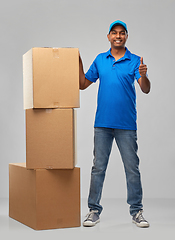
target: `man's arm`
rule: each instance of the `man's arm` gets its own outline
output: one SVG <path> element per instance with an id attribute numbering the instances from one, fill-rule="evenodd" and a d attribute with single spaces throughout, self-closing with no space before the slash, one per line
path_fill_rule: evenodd
<path id="1" fill-rule="evenodd" d="M 85 74 L 84 73 L 82 60 L 79 54 L 79 88 L 82 90 L 86 89 L 86 88 L 92 84 L 94 82 L 92 82 L 85 78 Z"/>
<path id="2" fill-rule="evenodd" d="M 149 80 L 146 75 L 147 71 L 147 67 L 144 63 L 143 65 L 143 57 L 141 57 L 139 69 L 139 72 L 141 76 L 142 77 L 138 79 L 138 82 L 142 91 L 147 94 L 150 92 L 151 85 Z"/>

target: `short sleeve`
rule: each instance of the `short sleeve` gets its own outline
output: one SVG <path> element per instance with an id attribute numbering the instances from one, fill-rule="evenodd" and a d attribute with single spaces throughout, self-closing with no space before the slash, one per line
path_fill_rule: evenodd
<path id="1" fill-rule="evenodd" d="M 97 57 L 93 62 L 89 69 L 85 75 L 85 76 L 88 80 L 92 82 L 96 82 L 99 77 L 99 75 L 97 65 L 97 59 L 96 61 Z"/>
<path id="2" fill-rule="evenodd" d="M 138 81 L 138 80 L 141 76 L 139 72 L 140 61 L 140 57 L 139 56 L 137 63 L 136 62 L 135 73 L 135 77 L 137 81 Z"/>

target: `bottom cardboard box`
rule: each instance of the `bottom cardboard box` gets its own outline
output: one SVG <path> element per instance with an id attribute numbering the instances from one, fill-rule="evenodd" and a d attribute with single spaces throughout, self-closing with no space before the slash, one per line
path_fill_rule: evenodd
<path id="1" fill-rule="evenodd" d="M 81 225 L 80 220 L 80 168 L 76 167 L 74 169 L 66 170 L 49 170 L 43 169 L 31 170 L 27 170 L 25 163 L 17 163 L 15 164 L 9 164 L 9 217 L 14 219 L 36 230 L 41 230 L 61 228 L 78 227 Z"/>

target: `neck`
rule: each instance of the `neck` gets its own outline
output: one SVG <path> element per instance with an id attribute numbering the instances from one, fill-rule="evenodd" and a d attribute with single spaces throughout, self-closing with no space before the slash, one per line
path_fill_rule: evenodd
<path id="1" fill-rule="evenodd" d="M 116 60 L 116 61 L 120 58 L 124 56 L 126 51 L 125 47 L 121 47 L 123 48 L 111 48 L 111 53 Z"/>

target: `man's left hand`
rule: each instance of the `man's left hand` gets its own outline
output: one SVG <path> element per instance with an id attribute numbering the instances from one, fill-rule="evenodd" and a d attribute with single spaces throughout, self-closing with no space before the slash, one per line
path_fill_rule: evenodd
<path id="1" fill-rule="evenodd" d="M 141 57 L 140 61 L 139 72 L 141 76 L 141 77 L 145 77 L 147 72 L 147 65 L 143 64 L 143 57 Z"/>

